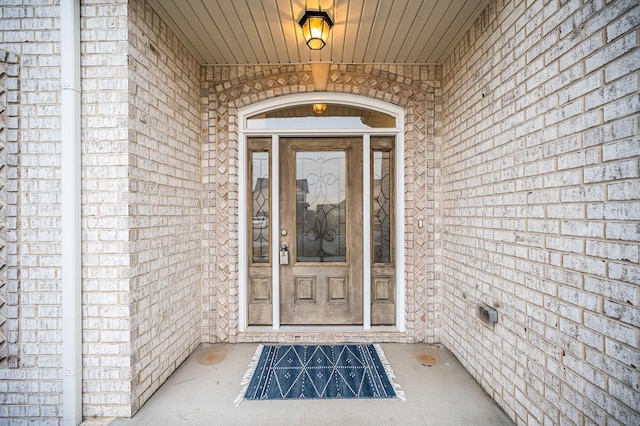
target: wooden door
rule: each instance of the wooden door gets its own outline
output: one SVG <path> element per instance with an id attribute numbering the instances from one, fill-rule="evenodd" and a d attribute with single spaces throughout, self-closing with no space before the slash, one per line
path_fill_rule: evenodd
<path id="1" fill-rule="evenodd" d="M 362 274 L 363 268 L 362 235 L 362 147 L 360 138 L 280 138 L 280 226 L 279 245 L 286 247 L 285 259 L 280 259 L 280 321 L 282 325 L 345 325 L 362 324 L 363 316 L 362 293 L 363 289 Z"/>

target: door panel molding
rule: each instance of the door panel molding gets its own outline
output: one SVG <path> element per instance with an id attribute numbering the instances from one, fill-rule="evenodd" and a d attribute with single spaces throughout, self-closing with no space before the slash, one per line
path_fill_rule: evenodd
<path id="1" fill-rule="evenodd" d="M 348 278 L 344 277 L 335 277 L 327 276 L 327 303 L 349 303 L 348 293 L 348 287 L 349 285 Z"/>

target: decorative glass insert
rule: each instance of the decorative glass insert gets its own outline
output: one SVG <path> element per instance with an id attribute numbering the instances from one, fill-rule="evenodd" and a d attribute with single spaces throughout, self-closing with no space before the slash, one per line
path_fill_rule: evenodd
<path id="1" fill-rule="evenodd" d="M 392 187 L 393 189 L 393 169 L 392 152 L 388 150 L 376 150 L 375 147 L 372 153 L 372 228 L 373 236 L 372 240 L 373 248 L 373 263 L 380 264 L 388 264 L 392 263 L 391 246 L 392 248 L 392 222 L 393 200 Z"/>
<path id="2" fill-rule="evenodd" d="M 296 153 L 296 214 L 297 242 L 296 258 L 298 262 L 346 262 L 346 252 L 346 153 L 342 151 L 306 151 Z"/>
<path id="3" fill-rule="evenodd" d="M 247 128 L 252 130 L 265 129 L 313 129 L 322 128 L 345 129 L 396 128 L 396 117 L 369 109 L 337 104 L 313 104 L 309 103 L 270 111 L 252 116 L 247 118 Z"/>
<path id="4" fill-rule="evenodd" d="M 270 202 L 269 161 L 269 152 L 251 152 L 251 197 L 252 201 L 251 222 L 251 241 L 252 263 L 269 263 L 270 249 L 269 218 Z"/>

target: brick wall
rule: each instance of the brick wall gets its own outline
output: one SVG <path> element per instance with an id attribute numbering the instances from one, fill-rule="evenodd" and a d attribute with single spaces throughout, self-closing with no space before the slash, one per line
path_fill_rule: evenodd
<path id="1" fill-rule="evenodd" d="M 82 204 L 83 226 L 82 242 L 83 288 L 83 415 L 88 416 L 126 416 L 131 414 L 132 361 L 131 302 L 130 294 L 132 261 L 129 255 L 131 248 L 128 229 L 131 225 L 127 195 L 129 188 L 129 144 L 128 119 L 129 101 L 127 55 L 128 45 L 127 0 L 112 1 L 84 1 L 81 6 L 82 126 Z"/>
<path id="2" fill-rule="evenodd" d="M 201 191 L 202 187 L 201 158 L 202 139 L 200 134 L 201 124 L 200 66 L 148 5 L 143 0 L 129 1 L 129 174 L 130 256 L 132 269 L 131 290 L 131 311 L 133 380 L 132 411 L 136 411 L 195 348 L 200 341 L 201 315 L 200 299 L 202 226 Z"/>
<path id="3" fill-rule="evenodd" d="M 493 0 L 443 66 L 443 106 L 444 128 L 442 144 L 444 343 L 518 424 L 639 424 L 640 391 L 640 268 L 638 264 L 640 236 L 639 109 L 640 50 L 638 46 L 640 11 L 637 1 L 521 1 Z M 474 312 L 479 301 L 497 308 L 501 319 L 493 327 L 481 323 Z"/>
<path id="4" fill-rule="evenodd" d="M 198 65 L 143 2 L 87 0 L 81 4 L 82 121 L 83 379 L 84 416 L 130 416 L 193 350 L 200 339 L 200 295 L 201 259 L 200 82 Z M 5 106 L 2 131 L 2 159 L 7 163 L 0 176 L 6 179 L 2 209 L 5 244 L 0 251 L 3 260 L 0 314 L 9 319 L 1 326 L 8 339 L 0 365 L 0 417 L 57 425 L 61 417 L 60 192 L 60 102 L 59 5 L 16 1 L 0 8 L 1 98 Z M 131 51 L 137 59 L 128 62 Z"/>
<path id="5" fill-rule="evenodd" d="M 0 365 L 0 418 L 17 417 L 34 420 L 41 424 L 56 424 L 60 411 L 60 251 L 60 207 L 59 202 L 60 170 L 60 131 L 59 126 L 60 76 L 58 44 L 59 7 L 51 5 L 35 5 L 31 2 L 14 1 L 0 7 L 0 58 L 5 79 L 7 108 L 3 117 L 4 130 L 7 182 L 4 215 L 7 227 L 2 230 L 7 245 L 1 273 L 6 280 L 3 297 L 7 297 L 3 312 L 9 321 L 1 326 L 6 330 L 8 343 L 5 347 L 7 355 Z"/>

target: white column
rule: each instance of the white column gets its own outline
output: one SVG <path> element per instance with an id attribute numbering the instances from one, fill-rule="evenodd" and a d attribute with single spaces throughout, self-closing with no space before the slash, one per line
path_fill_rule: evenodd
<path id="1" fill-rule="evenodd" d="M 280 289 L 279 285 L 280 281 L 279 251 L 280 247 L 279 200 L 279 139 L 278 135 L 272 135 L 271 163 L 271 192 L 272 196 L 271 209 L 271 229 L 272 251 L 272 318 L 273 330 L 278 330 L 280 327 Z"/>
<path id="2" fill-rule="evenodd" d="M 370 201 L 371 187 L 371 167 L 370 144 L 370 135 L 366 133 L 363 137 L 363 186 L 362 190 L 363 206 L 363 293 L 363 328 L 368 331 L 371 327 L 371 218 L 371 205 Z"/>

